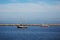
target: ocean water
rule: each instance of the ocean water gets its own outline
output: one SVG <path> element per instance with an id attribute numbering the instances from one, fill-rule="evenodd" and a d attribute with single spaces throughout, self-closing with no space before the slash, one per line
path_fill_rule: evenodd
<path id="1" fill-rule="evenodd" d="M 30 26 L 27 28 L 21 28 L 23 29 L 18 28 L 15 26 L 0 26 L 0 40 L 60 40 L 60 26 L 56 26 L 55 28 L 55 26 L 51 26 L 47 28 L 43 27 L 34 26 Z M 15 23 L 16 24 L 20 22 L 17 21 L 0 21 L 0 23 L 4 24 L 5 23 L 11 24 L 12 22 L 12 24 Z M 29 24 L 32 23 L 38 23 L 39 21 L 32 22 L 32 21 L 29 23 L 28 21 Z M 57 22 L 46 22 L 49 23 L 59 23 Z M 24 23 L 26 23 L 25 21 Z M 40 20 L 40 22 L 41 22 L 41 21 Z"/>

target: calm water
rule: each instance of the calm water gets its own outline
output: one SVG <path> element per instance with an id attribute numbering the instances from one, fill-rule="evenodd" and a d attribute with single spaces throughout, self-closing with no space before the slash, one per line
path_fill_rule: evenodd
<path id="1" fill-rule="evenodd" d="M 0 40 L 60 40 L 60 27 L 58 26 L 54 27 L 54 26 L 46 28 L 42 27 L 34 27 L 36 26 L 32 27 L 30 27 L 23 29 L 25 28 L 22 29 L 18 28 L 15 26 L 0 26 Z M 0 21 L 0 23 L 19 23 L 16 21 L 17 22 L 11 21 Z"/>

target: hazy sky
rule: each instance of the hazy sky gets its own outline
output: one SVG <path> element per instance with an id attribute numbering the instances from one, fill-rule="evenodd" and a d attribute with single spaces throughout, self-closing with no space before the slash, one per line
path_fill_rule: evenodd
<path id="1" fill-rule="evenodd" d="M 20 18 L 21 15 L 23 18 L 37 19 L 41 18 L 40 19 L 44 18 L 42 19 L 49 18 L 55 18 L 60 19 L 60 0 L 0 0 L 0 20 L 3 20 L 5 18 Z"/>

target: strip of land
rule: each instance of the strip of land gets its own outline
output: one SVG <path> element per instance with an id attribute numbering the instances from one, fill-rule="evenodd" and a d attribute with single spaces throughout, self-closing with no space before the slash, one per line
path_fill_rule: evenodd
<path id="1" fill-rule="evenodd" d="M 0 26 L 60 26 L 60 24 L 0 24 Z"/>

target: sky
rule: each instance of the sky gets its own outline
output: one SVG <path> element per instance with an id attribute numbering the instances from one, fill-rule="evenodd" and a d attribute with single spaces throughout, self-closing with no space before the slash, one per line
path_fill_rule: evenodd
<path id="1" fill-rule="evenodd" d="M 27 19 L 28 17 L 29 19 L 29 20 L 42 19 L 50 19 L 51 18 L 52 19 L 53 17 L 54 21 L 57 17 L 57 20 L 60 20 L 60 0 L 0 0 L 0 20 L 3 20 L 7 18 L 18 18 L 22 17 Z"/>

